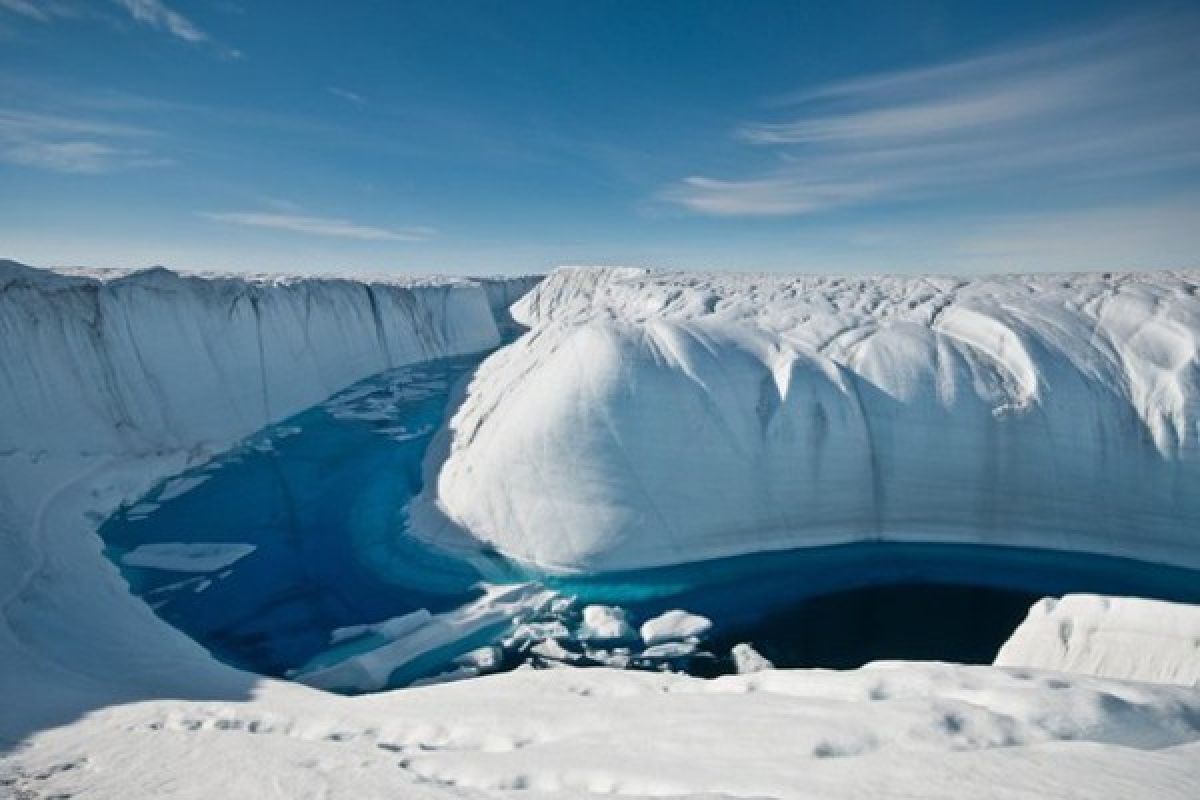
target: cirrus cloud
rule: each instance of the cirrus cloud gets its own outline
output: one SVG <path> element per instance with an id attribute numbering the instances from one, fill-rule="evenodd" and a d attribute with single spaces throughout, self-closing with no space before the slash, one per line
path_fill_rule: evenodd
<path id="1" fill-rule="evenodd" d="M 427 240 L 437 233 L 430 227 L 414 226 L 391 229 L 362 224 L 343 219 L 267 212 L 202 212 L 201 216 L 213 221 L 247 227 L 262 228 L 312 235 L 370 241 L 393 241 L 414 242 Z"/>
<path id="2" fill-rule="evenodd" d="M 1200 166 L 1200 57 L 1193 43 L 1200 34 L 1200 18 L 1191 14 L 1168 22 L 1136 20 L 942 64 L 826 84 L 775 102 L 779 119 L 744 123 L 735 129 L 735 139 L 755 149 L 769 149 L 776 157 L 775 166 L 749 174 L 720 176 L 694 174 L 660 191 L 660 199 L 700 214 L 720 216 L 776 216 L 809 214 L 848 205 L 982 191 L 1007 182 L 1026 181 L 1032 187 Z"/>

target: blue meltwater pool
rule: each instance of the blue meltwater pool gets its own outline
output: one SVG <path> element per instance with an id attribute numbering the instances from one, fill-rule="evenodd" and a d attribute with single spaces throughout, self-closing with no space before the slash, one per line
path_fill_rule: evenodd
<path id="1" fill-rule="evenodd" d="M 1080 591 L 1140 595 L 1200 603 L 1200 577 L 1196 572 L 1114 558 L 1011 548 L 952 545 L 868 543 L 764 554 L 613 575 L 552 577 L 516 568 L 486 553 L 472 563 L 486 566 L 487 584 L 476 566 L 433 550 L 408 535 L 407 504 L 422 489 L 422 464 L 434 434 L 451 412 L 457 392 L 486 354 L 409 366 L 374 376 L 283 422 L 265 429 L 210 463 L 167 480 L 105 523 L 99 532 L 134 593 L 223 661 L 263 674 L 294 677 L 329 688 L 354 692 L 401 686 L 436 676 L 463 677 L 524 664 L 601 664 L 717 674 L 734 669 L 730 648 L 745 641 L 778 666 L 852 667 L 882 657 L 988 662 L 1038 596 Z M 671 609 L 684 609 L 712 622 L 702 634 L 655 651 L 636 632 L 642 622 Z M 590 605 L 606 605 L 628 625 L 607 640 L 587 631 L 583 610 Z"/>

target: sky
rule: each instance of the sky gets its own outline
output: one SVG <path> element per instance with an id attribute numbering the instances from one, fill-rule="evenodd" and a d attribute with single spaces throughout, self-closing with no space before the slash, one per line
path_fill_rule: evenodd
<path id="1" fill-rule="evenodd" d="M 316 272 L 349 271 L 476 274 L 542 271 L 564 263 L 776 271 L 973 273 L 1200 267 L 1200 2 L 893 0 L 739 0 L 486 1 L 314 0 L 0 0 L 0 255 L 33 264 Z"/>

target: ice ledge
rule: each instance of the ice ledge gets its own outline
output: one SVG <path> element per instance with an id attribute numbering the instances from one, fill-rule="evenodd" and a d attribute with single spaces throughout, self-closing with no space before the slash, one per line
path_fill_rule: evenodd
<path id="1" fill-rule="evenodd" d="M 1106 678 L 1200 687 L 1200 606 L 1139 598 L 1074 594 L 1060 598 L 1044 598 L 1031 608 L 1027 617 L 999 651 L 994 666 L 1039 668 Z"/>

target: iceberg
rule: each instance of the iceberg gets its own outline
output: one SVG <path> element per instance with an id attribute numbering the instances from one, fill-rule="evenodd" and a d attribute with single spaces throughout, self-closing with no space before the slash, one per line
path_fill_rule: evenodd
<path id="1" fill-rule="evenodd" d="M 847 278 L 667 273 L 635 269 L 573 268 L 556 271 L 515 305 L 513 315 L 531 330 L 484 361 L 428 466 L 431 476 L 412 513 L 417 534 L 450 549 L 487 548 L 546 572 L 591 573 L 671 565 L 757 552 L 864 541 L 897 541 L 1007 545 L 1120 556 L 1195 568 L 1200 565 L 1195 533 L 1200 527 L 1200 276 L 1190 273 L 1044 275 L 965 279 L 926 277 Z"/>

